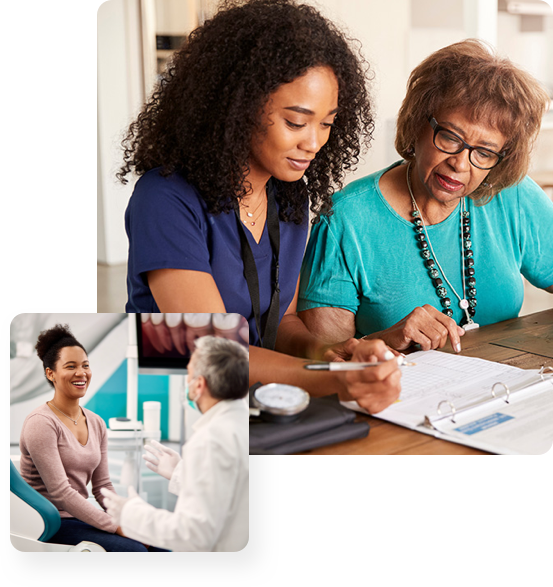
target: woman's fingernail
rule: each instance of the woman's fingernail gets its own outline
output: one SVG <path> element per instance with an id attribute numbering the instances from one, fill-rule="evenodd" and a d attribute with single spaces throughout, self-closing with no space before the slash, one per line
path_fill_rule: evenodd
<path id="1" fill-rule="evenodd" d="M 389 350 L 387 350 L 384 354 L 384 359 L 386 360 L 390 360 L 394 358 L 395 357 L 394 353 L 393 353 Z"/>
<path id="2" fill-rule="evenodd" d="M 460 352 L 461 350 L 461 346 L 458 342 L 454 347 L 454 348 L 456 352 Z"/>

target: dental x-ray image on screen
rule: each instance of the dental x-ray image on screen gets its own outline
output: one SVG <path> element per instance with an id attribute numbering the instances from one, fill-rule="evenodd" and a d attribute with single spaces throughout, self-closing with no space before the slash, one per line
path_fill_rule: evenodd
<path id="1" fill-rule="evenodd" d="M 139 367 L 142 373 L 163 370 L 168 373 L 182 373 L 187 367 L 191 355 L 194 350 L 195 339 L 209 335 L 223 337 L 238 342 L 247 347 L 249 343 L 249 333 L 247 321 L 240 314 L 206 313 L 144 313 L 136 315 Z"/>

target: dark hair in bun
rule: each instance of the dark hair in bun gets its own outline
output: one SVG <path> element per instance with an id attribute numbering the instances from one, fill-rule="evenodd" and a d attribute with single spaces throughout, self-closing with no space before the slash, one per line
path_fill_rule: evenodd
<path id="1" fill-rule="evenodd" d="M 58 324 L 47 330 L 43 331 L 39 334 L 35 348 L 39 357 L 43 363 L 44 371 L 48 368 L 55 370 L 55 366 L 59 358 L 61 349 L 65 347 L 79 347 L 86 352 L 86 350 L 81 343 L 79 343 L 73 335 L 68 325 Z M 48 383 L 53 387 L 53 383 L 47 378 Z"/>

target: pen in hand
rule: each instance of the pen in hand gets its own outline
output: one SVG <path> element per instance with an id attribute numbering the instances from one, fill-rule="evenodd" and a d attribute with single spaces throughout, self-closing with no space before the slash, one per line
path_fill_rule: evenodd
<path id="1" fill-rule="evenodd" d="M 387 361 L 367 362 L 355 362 L 348 361 L 344 362 L 311 363 L 304 366 L 304 368 L 308 370 L 327 371 L 343 371 L 362 370 L 367 367 L 377 366 L 383 364 Z M 406 361 L 404 355 L 400 355 L 396 357 L 399 366 L 407 367 L 416 365 L 417 363 Z M 388 361 L 396 356 L 388 350 L 385 356 Z"/>

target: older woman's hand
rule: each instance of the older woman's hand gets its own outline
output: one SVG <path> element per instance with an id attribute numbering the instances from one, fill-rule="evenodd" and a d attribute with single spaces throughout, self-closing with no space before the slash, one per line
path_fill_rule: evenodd
<path id="1" fill-rule="evenodd" d="M 425 305 L 416 308 L 408 315 L 396 324 L 387 329 L 369 336 L 367 338 L 378 338 L 383 340 L 391 347 L 399 351 L 406 350 L 411 344 L 420 344 L 422 350 L 429 350 L 443 347 L 449 339 L 455 352 L 461 352 L 460 338 L 466 332 L 456 324 L 454 320 L 446 316 L 431 305 Z"/>
<path id="2" fill-rule="evenodd" d="M 350 338 L 344 341 L 324 347 L 322 354 L 321 359 L 328 362 L 343 362 L 351 359 L 354 351 L 361 340 L 354 338 Z"/>
<path id="3" fill-rule="evenodd" d="M 386 361 L 388 349 L 384 342 L 380 340 L 361 340 L 354 348 L 351 361 L 362 362 L 371 362 L 384 361 L 381 365 L 360 370 L 340 373 L 345 388 L 339 392 L 340 401 L 349 401 L 354 400 L 370 413 L 376 413 L 381 411 L 398 399 L 401 389 L 400 381 L 401 374 L 396 357 Z"/>

